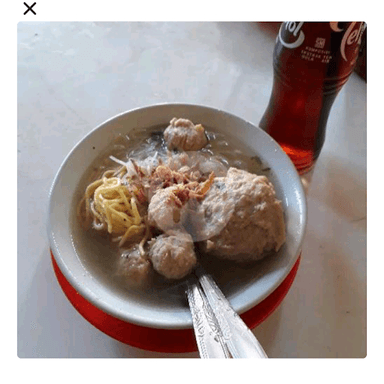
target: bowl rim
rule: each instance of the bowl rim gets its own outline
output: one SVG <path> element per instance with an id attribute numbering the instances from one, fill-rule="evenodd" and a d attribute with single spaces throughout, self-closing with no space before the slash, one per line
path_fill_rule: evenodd
<path id="1" fill-rule="evenodd" d="M 205 105 L 189 103 L 169 102 L 162 102 L 138 107 L 121 112 L 107 119 L 92 129 L 76 143 L 64 159 L 61 164 L 53 179 L 49 192 L 47 220 L 47 231 L 51 249 L 55 257 L 55 260 L 64 276 L 76 290 L 80 294 L 87 300 L 98 307 L 103 311 L 115 317 L 130 323 L 152 328 L 171 329 L 179 329 L 190 328 L 192 325 L 192 318 L 188 321 L 175 324 L 160 321 L 155 324 L 146 320 L 140 316 L 130 316 L 129 318 L 104 301 L 96 302 L 93 295 L 78 281 L 68 269 L 56 244 L 52 230 L 52 219 L 53 193 L 60 177 L 63 169 L 70 160 L 73 154 L 79 147 L 86 140 L 97 131 L 114 121 L 122 117 L 136 112 L 164 107 L 184 107 L 197 108 L 212 113 L 218 113 L 231 118 L 241 120 L 247 125 L 260 131 L 269 138 L 275 147 L 285 159 L 294 179 L 293 181 L 298 191 L 302 203 L 301 210 L 302 213 L 301 218 L 302 225 L 300 231 L 296 257 L 292 257 L 286 267 L 283 274 L 276 281 L 273 288 L 268 292 L 261 295 L 254 302 L 245 304 L 237 311 L 240 315 L 259 303 L 272 293 L 283 281 L 289 273 L 295 264 L 300 254 L 305 235 L 307 224 L 307 204 L 305 192 L 299 175 L 294 165 L 288 156 L 274 139 L 258 126 L 243 118 L 227 111 L 214 107 Z"/>

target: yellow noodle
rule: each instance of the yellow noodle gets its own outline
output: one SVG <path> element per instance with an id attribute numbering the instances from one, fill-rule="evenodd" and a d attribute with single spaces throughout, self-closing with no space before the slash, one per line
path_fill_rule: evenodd
<path id="1" fill-rule="evenodd" d="M 121 246 L 125 243 L 129 236 L 134 235 L 138 233 L 139 233 L 139 229 L 141 231 L 144 227 L 144 225 L 136 226 L 138 225 L 132 225 L 127 231 L 124 235 L 120 241 L 119 246 Z"/>
<path id="2" fill-rule="evenodd" d="M 116 176 L 120 178 L 122 178 L 127 172 L 126 168 L 127 167 L 123 166 L 122 167 L 118 169 L 118 170 L 114 172 L 114 176 Z"/>
<path id="3" fill-rule="evenodd" d="M 120 218 L 124 221 L 127 221 L 128 223 L 132 223 L 132 222 L 130 218 L 126 213 L 115 210 L 114 209 L 113 213 L 116 217 Z M 111 208 L 113 208 L 112 206 Z"/>
<path id="4" fill-rule="evenodd" d="M 134 216 L 134 222 L 136 225 L 140 223 L 141 219 L 142 220 L 137 208 L 135 197 L 134 199 L 132 196 L 131 200 L 131 204 Z"/>
<path id="5" fill-rule="evenodd" d="M 126 206 L 125 206 L 124 202 L 121 201 L 123 200 L 118 200 L 120 201 L 111 202 L 110 207 L 118 212 L 124 212 L 126 210 Z"/>
<path id="6" fill-rule="evenodd" d="M 86 211 L 86 217 L 89 218 L 89 204 L 90 204 L 89 200 L 91 196 L 97 188 L 98 187 L 103 183 L 102 180 L 97 180 L 89 185 L 86 190 L 85 193 Z"/>
<path id="7" fill-rule="evenodd" d="M 91 208 L 91 210 L 93 214 L 96 218 L 98 218 L 100 223 L 103 222 L 103 218 L 102 217 L 97 211 L 94 206 L 94 202 L 92 202 L 90 206 Z"/>
<path id="8" fill-rule="evenodd" d="M 119 241 L 119 246 L 121 246 L 129 239 L 142 232 L 146 227 L 143 217 L 140 215 L 136 200 L 126 186 L 121 183 L 120 177 L 127 172 L 123 167 L 118 170 L 109 170 L 105 172 L 100 179 L 93 182 L 86 188 L 85 194 L 81 202 L 82 205 L 85 199 L 85 209 L 87 217 L 92 216 L 95 228 L 100 230 L 106 227 L 107 231 L 116 239 Z M 147 235 L 144 241 L 146 241 Z"/>
<path id="9" fill-rule="evenodd" d="M 101 178 L 103 180 L 105 179 L 103 178 L 108 178 L 114 175 L 115 173 L 115 171 L 113 170 L 108 170 L 104 172 Z"/>
<path id="10" fill-rule="evenodd" d="M 103 182 L 102 180 L 96 180 L 96 181 L 90 184 L 87 188 L 85 194 L 88 197 L 90 197 L 94 192 Z"/>
<path id="11" fill-rule="evenodd" d="M 110 213 L 110 209 L 108 205 L 104 207 L 104 210 L 106 218 L 107 225 L 107 229 L 109 233 L 112 233 L 112 225 Z"/>
<path id="12" fill-rule="evenodd" d="M 120 195 L 124 201 L 124 202 L 128 207 L 129 205 L 129 203 L 127 197 L 121 189 L 118 190 L 118 191 Z"/>
<path id="13" fill-rule="evenodd" d="M 145 254 L 144 245 L 148 238 L 150 234 L 150 229 L 147 218 L 146 216 L 144 220 L 145 222 L 145 228 L 146 228 L 144 237 L 142 239 L 139 244 L 139 250 L 141 255 L 144 256 Z"/>

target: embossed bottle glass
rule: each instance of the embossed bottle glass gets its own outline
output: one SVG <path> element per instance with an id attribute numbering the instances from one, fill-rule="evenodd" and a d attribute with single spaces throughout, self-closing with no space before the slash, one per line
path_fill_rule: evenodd
<path id="1" fill-rule="evenodd" d="M 358 56 L 361 37 L 365 26 L 363 22 L 285 22 L 281 24 L 277 38 L 273 56 L 274 79 L 272 92 L 268 106 L 260 122 L 260 126 L 275 139 L 289 156 L 300 174 L 308 172 L 313 166 L 321 151 L 325 138 L 326 125 L 331 108 L 338 93 L 346 82 L 353 70 Z"/>

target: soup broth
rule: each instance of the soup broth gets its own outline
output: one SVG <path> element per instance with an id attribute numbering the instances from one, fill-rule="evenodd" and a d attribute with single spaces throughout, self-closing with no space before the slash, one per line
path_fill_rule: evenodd
<path id="1" fill-rule="evenodd" d="M 114 293 L 123 297 L 135 297 L 141 301 L 155 302 L 159 305 L 169 306 L 169 302 L 185 302 L 185 279 L 175 281 L 166 279 L 154 271 L 150 284 L 140 289 L 131 285 L 122 271 L 121 254 L 116 243 L 111 242 L 110 235 L 90 228 L 85 228 L 78 216 L 78 207 L 87 185 L 99 178 L 107 170 L 120 168 L 119 164 L 110 159 L 109 155 L 126 162 L 130 158 L 141 160 L 166 156 L 166 147 L 163 137 L 164 126 L 153 128 L 149 130 L 132 130 L 126 136 L 122 135 L 110 145 L 108 149 L 98 157 L 83 176 L 77 188 L 71 210 L 72 229 L 72 244 L 82 264 L 89 273 L 102 284 L 108 286 Z M 209 139 L 209 144 L 199 151 L 217 159 L 228 168 L 234 167 L 273 179 L 268 164 L 263 164 L 259 158 L 237 140 L 226 136 L 214 129 L 206 127 L 206 132 Z M 197 249 L 196 251 L 199 262 L 209 271 L 218 282 L 226 295 L 230 295 L 235 288 L 240 289 L 258 278 L 262 272 L 262 261 L 254 262 L 245 265 L 219 259 L 203 253 Z"/>

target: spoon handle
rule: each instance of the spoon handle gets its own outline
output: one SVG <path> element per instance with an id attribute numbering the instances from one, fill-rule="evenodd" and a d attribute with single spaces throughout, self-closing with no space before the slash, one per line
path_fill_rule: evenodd
<path id="1" fill-rule="evenodd" d="M 261 345 L 251 331 L 236 312 L 233 309 L 228 301 L 211 276 L 205 272 L 200 265 L 196 270 L 199 281 L 212 310 L 218 322 L 224 341 L 228 348 L 233 358 L 266 358 L 268 357 Z"/>
<path id="2" fill-rule="evenodd" d="M 201 358 L 229 358 L 231 357 L 227 347 L 224 342 L 217 319 L 216 319 L 198 282 L 187 282 L 187 296 L 192 316 L 194 330 L 199 352 Z"/>

